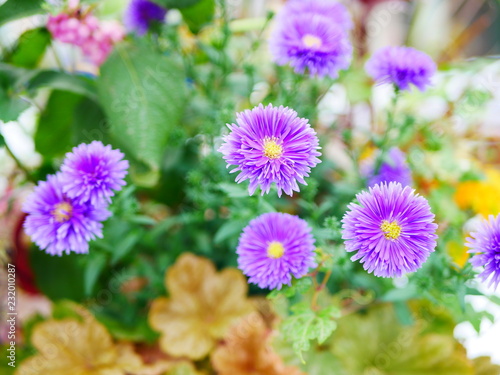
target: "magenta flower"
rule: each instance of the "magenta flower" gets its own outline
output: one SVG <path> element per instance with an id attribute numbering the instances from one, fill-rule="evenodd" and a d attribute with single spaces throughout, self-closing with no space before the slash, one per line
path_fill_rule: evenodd
<path id="1" fill-rule="evenodd" d="M 100 141 L 94 141 L 89 144 L 81 144 L 73 149 L 71 153 L 67 153 L 63 165 L 60 167 L 62 172 L 60 178 L 64 193 L 69 197 L 74 199 L 82 203 L 89 202 L 94 205 L 105 203 L 110 203 L 115 191 L 121 190 L 125 183 L 124 179 L 127 174 L 127 170 L 129 165 L 127 160 L 123 160 L 124 154 L 118 150 L 113 150 L 110 145 L 104 146 Z"/>
<path id="2" fill-rule="evenodd" d="M 389 83 L 394 84 L 399 90 L 409 90 L 411 85 L 416 86 L 419 90 L 423 91 L 430 85 L 432 76 L 434 75 L 437 69 L 436 65 L 432 59 L 425 53 L 410 47 L 385 47 L 375 52 L 373 56 L 367 61 L 365 68 L 367 73 L 378 83 Z"/>
<path id="3" fill-rule="evenodd" d="M 483 271 L 478 275 L 481 281 L 486 282 L 488 278 L 492 277 L 487 285 L 497 288 L 500 283 L 500 214 L 495 217 L 491 214 L 488 220 L 483 221 L 476 232 L 471 233 L 471 237 L 468 237 L 465 245 L 470 248 L 469 253 L 475 254 L 470 261 L 474 267 L 483 267 Z"/>
<path id="4" fill-rule="evenodd" d="M 274 60 L 279 66 L 288 64 L 293 67 L 295 72 L 299 74 L 307 73 L 312 76 L 337 78 L 340 70 L 348 69 L 352 58 L 352 46 L 349 40 L 348 30 L 352 28 L 352 22 L 348 13 L 343 5 L 335 2 L 314 0 L 300 1 L 289 1 L 277 17 L 275 28 L 269 40 L 270 50 Z"/>
<path id="5" fill-rule="evenodd" d="M 309 176 L 311 169 L 321 162 L 317 157 L 321 155 L 319 151 L 319 142 L 315 132 L 306 119 L 299 118 L 296 112 L 291 109 L 283 107 L 274 107 L 270 104 L 266 108 L 261 105 L 252 109 L 237 114 L 237 124 L 227 125 L 231 131 L 229 135 L 225 136 L 223 145 L 219 149 L 228 165 L 238 166 L 230 172 L 240 172 L 236 179 L 238 183 L 249 179 L 249 194 L 252 195 L 259 186 L 262 194 L 269 193 L 272 183 L 276 184 L 279 197 L 283 192 L 291 196 L 294 191 L 300 191 L 297 182 L 306 184 L 304 178 Z"/>
<path id="6" fill-rule="evenodd" d="M 418 195 L 409 187 L 404 187 L 398 183 L 392 183 L 377 185 L 357 195 L 358 204 L 353 203 L 348 206 L 348 210 L 342 221 L 343 225 L 342 237 L 345 241 L 346 252 L 357 252 L 350 260 L 360 260 L 364 269 L 376 276 L 385 277 L 399 277 L 406 273 L 413 272 L 420 268 L 435 249 L 437 236 L 435 233 L 438 225 L 434 223 L 434 216 L 426 199 Z"/>
<path id="7" fill-rule="evenodd" d="M 316 267 L 314 260 L 315 241 L 311 233 L 311 229 L 305 221 L 296 216 L 283 213 L 266 213 L 254 219 L 242 232 L 237 249 L 239 267 L 249 278 L 249 282 L 256 284 L 261 288 L 280 289 L 284 284 L 290 285 L 292 277 L 299 278 L 304 276 L 310 268 Z"/>
<path id="8" fill-rule="evenodd" d="M 104 205 L 91 205 L 87 203 L 81 203 L 66 196 L 63 192 L 60 175 L 49 175 L 46 181 L 40 181 L 33 193 L 29 196 L 23 207 L 23 211 L 28 214 L 24 224 L 25 231 L 38 246 L 49 254 L 61 256 L 65 251 L 67 255 L 71 252 L 80 253 L 87 253 L 89 248 L 89 241 L 102 236 L 102 221 L 106 220 L 111 214 Z"/>

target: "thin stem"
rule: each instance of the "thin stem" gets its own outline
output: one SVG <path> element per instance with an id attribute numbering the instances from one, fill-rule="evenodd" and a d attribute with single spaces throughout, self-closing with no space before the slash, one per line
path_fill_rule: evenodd
<path id="1" fill-rule="evenodd" d="M 313 311 L 317 311 L 319 308 L 317 302 L 320 292 L 324 289 L 325 289 L 327 283 L 332 274 L 332 270 L 329 270 L 325 275 L 322 281 L 322 282 L 318 287 L 314 277 L 313 280 L 315 283 L 315 290 L 312 299 L 311 303 L 311 307 Z"/>
<path id="2" fill-rule="evenodd" d="M 390 135 L 391 131 L 396 128 L 396 124 L 394 120 L 394 112 L 396 111 L 398 98 L 399 98 L 399 91 L 396 87 L 395 95 L 392 101 L 392 107 L 388 109 L 387 116 L 387 127 L 382 140 L 379 145 L 381 151 L 377 159 L 375 165 L 374 172 L 376 175 L 379 171 L 386 155 L 389 147 Z"/>

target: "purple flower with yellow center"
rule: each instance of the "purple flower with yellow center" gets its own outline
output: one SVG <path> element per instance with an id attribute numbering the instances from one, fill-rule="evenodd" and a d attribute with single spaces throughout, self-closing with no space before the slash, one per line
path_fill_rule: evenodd
<path id="1" fill-rule="evenodd" d="M 470 234 L 472 236 L 467 238 L 466 246 L 470 248 L 469 253 L 475 254 L 470 261 L 474 267 L 483 267 L 483 271 L 478 275 L 481 281 L 486 282 L 491 277 L 488 285 L 497 288 L 500 283 L 500 214 L 496 216 L 490 215 L 488 220 L 483 220 L 479 226 L 477 231 Z"/>
<path id="2" fill-rule="evenodd" d="M 411 170 L 406 161 L 406 156 L 398 147 L 393 147 L 388 151 L 379 167 L 378 171 L 375 171 L 376 165 L 375 166 L 376 161 L 372 160 L 363 173 L 368 178 L 368 187 L 383 183 L 398 182 L 405 186 L 411 186 L 413 182 Z"/>
<path id="3" fill-rule="evenodd" d="M 295 72 L 299 74 L 307 73 L 312 76 L 337 78 L 340 70 L 348 69 L 352 58 L 352 46 L 349 40 L 348 30 L 352 28 L 352 22 L 346 9 L 342 4 L 328 1 L 310 0 L 304 2 L 300 1 L 292 1 L 287 4 L 277 17 L 275 28 L 269 40 L 270 50 L 274 60 L 279 66 L 288 64 L 293 67 Z"/>
<path id="4" fill-rule="evenodd" d="M 290 285 L 292 277 L 299 278 L 307 274 L 310 268 L 316 267 L 314 260 L 315 241 L 311 233 L 311 229 L 305 221 L 296 216 L 283 213 L 266 213 L 252 220 L 244 230 L 240 237 L 237 249 L 238 259 L 238 265 L 245 275 L 249 277 L 249 282 L 256 284 L 261 288 L 281 289 L 282 285 Z"/>
<path id="5" fill-rule="evenodd" d="M 431 79 L 437 69 L 436 65 L 432 59 L 425 53 L 410 47 L 403 47 L 385 47 L 375 52 L 371 58 L 367 61 L 365 68 L 367 73 L 377 82 L 381 84 L 386 83 L 394 84 L 399 90 L 409 90 L 411 85 L 416 86 L 419 90 L 424 91 L 431 83 Z"/>
<path id="6" fill-rule="evenodd" d="M 154 2 L 147 0 L 131 0 L 124 14 L 124 23 L 127 29 L 131 31 L 135 31 L 138 35 L 145 35 L 152 25 L 164 22 L 167 10 Z"/>
<path id="7" fill-rule="evenodd" d="M 269 193 L 272 183 L 276 184 L 279 196 L 284 192 L 291 196 L 294 191 L 299 191 L 298 183 L 306 184 L 304 178 L 309 176 L 310 170 L 320 162 L 319 142 L 315 132 L 311 127 L 307 119 L 299 118 L 294 110 L 280 106 L 276 107 L 269 105 L 265 108 L 262 104 L 252 109 L 237 114 L 237 124 L 227 125 L 231 132 L 224 138 L 224 142 L 218 151 L 223 154 L 227 164 L 238 166 L 230 172 L 240 172 L 235 182 L 250 181 L 249 192 L 251 196 L 259 186 L 262 194 Z"/>
<path id="8" fill-rule="evenodd" d="M 94 205 L 100 204 L 105 202 L 110 203 L 115 191 L 120 190 L 126 184 L 124 180 L 129 165 L 127 160 L 123 160 L 124 154 L 118 150 L 113 150 L 110 145 L 104 146 L 100 141 L 94 141 L 89 144 L 81 144 L 73 149 L 71 153 L 67 153 L 63 165 L 60 167 L 62 172 L 60 177 L 64 193 L 82 203 L 89 202 Z"/>
<path id="9" fill-rule="evenodd" d="M 27 200 L 23 206 L 23 211 L 28 214 L 24 223 L 25 231 L 38 246 L 49 254 L 61 256 L 65 251 L 67 255 L 71 252 L 80 253 L 87 253 L 89 248 L 89 241 L 102 236 L 102 222 L 112 214 L 102 205 L 95 206 L 87 203 L 80 203 L 63 193 L 63 187 L 59 175 L 49 175 L 46 181 L 41 181 Z"/>
<path id="10" fill-rule="evenodd" d="M 413 272 L 420 268 L 435 249 L 437 236 L 435 233 L 438 225 L 434 223 L 434 216 L 426 199 L 418 195 L 409 187 L 404 187 L 399 183 L 390 182 L 374 186 L 356 196 L 359 204 L 351 203 L 342 221 L 342 237 L 345 241 L 346 252 L 357 252 L 350 260 L 360 260 L 364 269 L 376 276 L 385 277 L 399 277 L 406 273 Z"/>

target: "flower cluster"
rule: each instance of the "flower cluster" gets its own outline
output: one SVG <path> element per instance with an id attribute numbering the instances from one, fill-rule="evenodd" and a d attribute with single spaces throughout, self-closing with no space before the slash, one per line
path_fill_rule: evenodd
<path id="1" fill-rule="evenodd" d="M 72 153 L 68 153 L 59 173 L 48 176 L 47 181 L 40 181 L 34 191 L 28 198 L 23 207 L 23 211 L 28 214 L 24 224 L 25 231 L 40 248 L 52 255 L 61 255 L 65 252 L 87 253 L 89 247 L 88 242 L 98 237 L 102 237 L 102 224 L 111 214 L 107 209 L 111 196 L 125 184 L 124 178 L 127 174 L 128 164 L 127 160 L 122 160 L 124 155 L 118 150 L 114 150 L 98 141 L 94 141 L 90 144 L 82 144 L 74 148 Z"/>
<path id="2" fill-rule="evenodd" d="M 85 12 L 80 8 L 75 8 L 54 16 L 50 16 L 47 23 L 47 28 L 55 39 L 64 43 L 68 43 L 80 47 L 85 56 L 96 65 L 101 65 L 112 51 L 113 45 L 122 40 L 124 36 L 124 31 L 122 26 L 118 23 L 114 21 L 108 21 L 102 22 L 89 12 Z"/>
<path id="3" fill-rule="evenodd" d="M 315 132 L 306 119 L 299 118 L 294 110 L 282 107 L 275 107 L 270 104 L 266 108 L 262 104 L 253 109 L 237 114 L 237 124 L 228 125 L 231 133 L 224 137 L 224 143 L 219 150 L 228 164 L 238 166 L 230 172 L 241 172 L 236 179 L 237 183 L 250 179 L 249 190 L 251 196 L 259 186 L 263 194 L 269 192 L 272 182 L 276 184 L 279 196 L 284 192 L 291 196 L 294 191 L 298 192 L 299 188 L 297 183 L 306 184 L 304 178 L 309 176 L 310 170 L 320 162 L 319 142 Z"/>
<path id="4" fill-rule="evenodd" d="M 367 72 L 373 79 L 379 83 L 389 83 L 393 84 L 400 90 L 409 90 L 411 85 L 416 86 L 419 90 L 423 91 L 430 85 L 432 77 L 436 71 L 436 65 L 432 59 L 426 54 L 413 48 L 412 47 L 386 47 L 379 50 L 368 60 L 365 67 Z"/>
<path id="5" fill-rule="evenodd" d="M 290 64 L 296 72 L 301 74 L 307 72 L 312 76 L 337 78 L 340 70 L 349 68 L 352 57 L 352 46 L 349 40 L 349 31 L 354 26 L 348 12 L 342 4 L 329 0 L 290 0 L 277 17 L 275 28 L 269 42 L 271 52 L 276 63 L 280 65 Z"/>
<path id="6" fill-rule="evenodd" d="M 125 12 L 123 21 L 125 26 L 129 31 L 133 31 L 139 35 L 143 35 L 156 23 L 163 23 L 167 12 L 167 9 L 149 0 L 131 0 Z"/>

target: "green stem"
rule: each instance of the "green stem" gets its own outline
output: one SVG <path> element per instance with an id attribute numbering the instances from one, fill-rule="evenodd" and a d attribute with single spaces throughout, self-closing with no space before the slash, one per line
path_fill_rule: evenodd
<path id="1" fill-rule="evenodd" d="M 378 173 L 390 146 L 390 134 L 392 130 L 397 128 L 397 124 L 394 120 L 394 114 L 396 110 L 397 106 L 397 102 L 399 97 L 399 91 L 396 87 L 395 95 L 392 101 L 392 105 L 389 109 L 387 113 L 387 127 L 381 142 L 380 141 L 379 148 L 381 151 L 376 161 L 374 171 L 376 175 Z"/>

